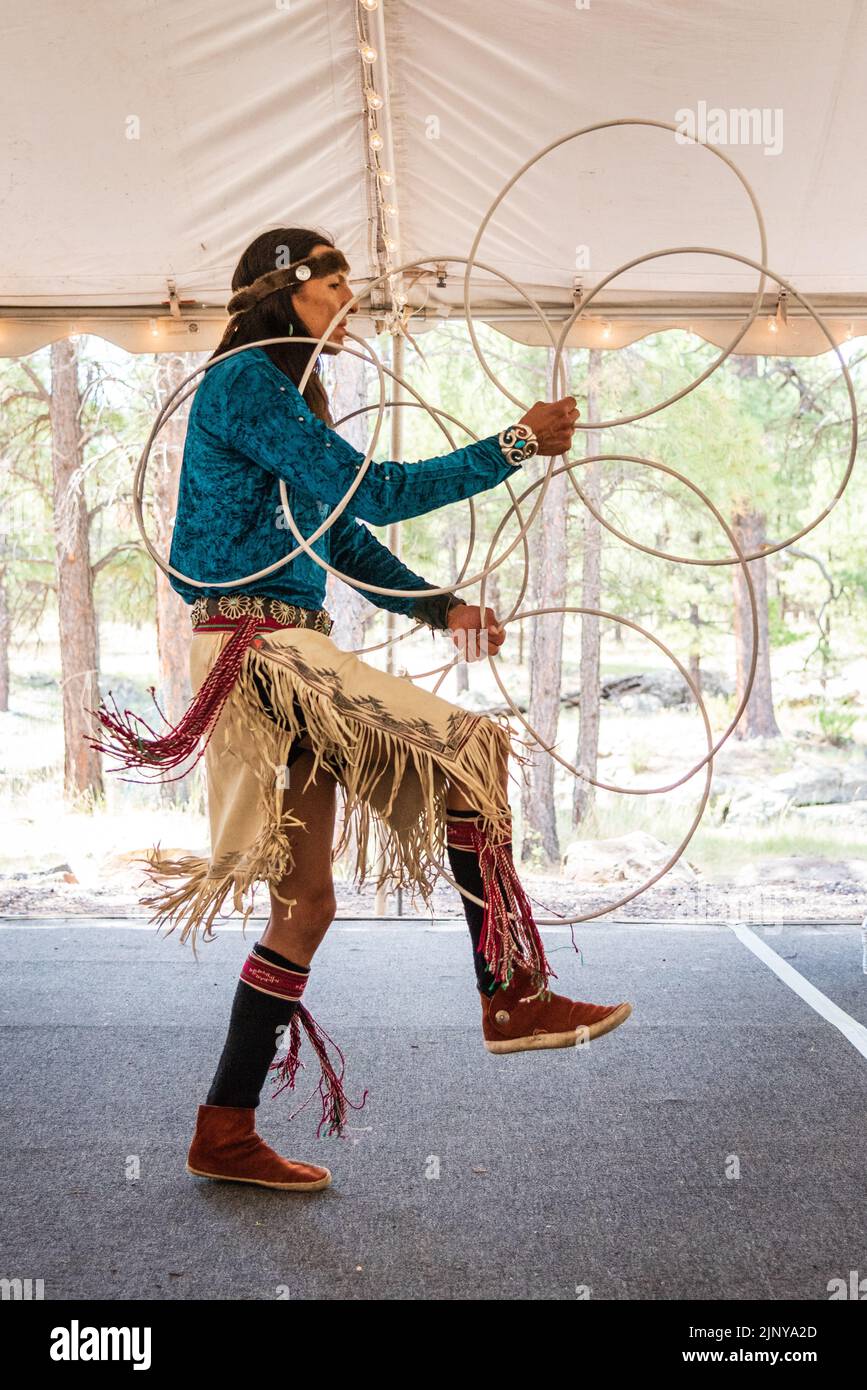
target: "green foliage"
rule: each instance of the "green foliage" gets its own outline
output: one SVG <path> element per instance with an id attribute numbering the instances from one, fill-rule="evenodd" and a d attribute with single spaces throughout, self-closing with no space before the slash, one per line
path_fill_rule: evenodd
<path id="1" fill-rule="evenodd" d="M 78 339 L 82 454 L 81 485 L 89 517 L 90 560 L 95 572 L 94 592 L 98 608 L 110 603 L 111 615 L 139 625 L 154 621 L 155 567 L 139 537 L 132 508 L 132 483 L 135 466 L 158 406 L 156 356 L 132 356 L 98 338 Z M 25 641 L 43 615 L 55 607 L 56 546 L 49 407 L 51 365 L 49 349 L 42 349 L 25 359 L 0 359 L 0 568 L 11 612 L 13 641 Z M 151 497 L 146 493 L 144 509 L 152 535 L 154 523 Z"/>
<path id="2" fill-rule="evenodd" d="M 745 506 L 763 512 L 772 543 L 799 530 L 830 503 L 843 475 L 847 447 L 846 402 L 834 354 L 816 358 L 786 360 L 731 358 L 712 378 L 664 411 L 615 429 L 578 432 L 574 452 L 639 455 L 680 471 L 710 498 L 730 525 Z M 630 617 L 671 644 L 678 655 L 731 671 L 733 555 L 723 527 L 690 488 L 664 472 L 615 458 L 597 465 L 603 517 L 634 541 L 677 557 L 668 561 L 649 554 L 602 530 L 602 608 Z M 140 543 L 131 507 L 132 472 L 157 407 L 156 358 L 127 355 L 98 339 L 81 340 L 86 498 L 91 514 L 91 560 L 109 557 L 96 576 L 96 604 L 138 625 L 154 620 L 155 566 Z M 865 485 L 857 468 L 844 495 L 822 523 L 799 540 L 800 555 L 782 551 L 768 557 L 770 643 L 776 653 L 804 644 L 806 662 L 840 666 L 867 641 L 867 538 L 864 533 Z M 476 360 L 464 322 L 445 322 L 418 338 L 426 363 L 408 347 L 406 375 L 433 404 L 468 428 L 443 420 L 444 429 L 415 405 L 405 408 L 405 458 L 425 458 L 497 432 L 548 393 L 548 350 L 525 346 L 480 323 L 476 333 L 486 361 L 514 399 L 504 397 Z M 49 385 L 49 354 L 43 349 L 25 360 L 0 363 L 0 496 L 5 516 L 0 557 L 18 641 L 26 631 L 26 614 L 54 605 L 54 547 L 50 444 L 46 403 L 39 390 Z M 602 357 L 599 410 L 603 419 L 643 411 L 688 385 L 718 357 L 718 350 L 683 331 L 655 334 Z M 506 485 L 473 498 L 477 535 L 468 559 L 470 504 L 461 502 L 401 525 L 400 550 L 406 563 L 438 584 L 453 584 L 462 565 L 468 575 L 481 569 L 510 494 Z M 586 508 L 571 485 L 566 604 L 582 604 L 581 558 Z M 499 611 L 508 612 L 519 594 L 524 574 L 523 548 L 518 546 L 496 570 Z M 568 350 L 564 391 L 576 395 L 586 425 L 587 351 Z M 864 401 L 864 366 L 857 344 L 846 347 L 859 397 Z M 513 515 L 497 542 L 498 555 L 513 542 L 518 528 Z M 518 496 L 541 470 L 538 461 L 511 484 Z M 647 665 L 666 664 L 653 645 L 638 643 Z M 572 474 L 579 487 L 588 484 L 588 471 L 579 467 Z M 146 496 L 145 515 L 154 534 L 154 508 Z M 388 453 L 388 419 L 379 456 Z M 472 602 L 477 586 L 462 592 Z"/>
<path id="3" fill-rule="evenodd" d="M 843 700 L 821 706 L 816 712 L 816 722 L 823 735 L 832 746 L 841 747 L 851 743 L 851 732 L 858 721 L 858 713 L 851 710 L 849 701 Z"/>
<path id="4" fill-rule="evenodd" d="M 546 854 L 540 833 L 533 827 L 525 824 L 522 835 L 520 863 L 522 867 L 536 873 L 542 873 L 550 868 L 550 862 Z"/>
<path id="5" fill-rule="evenodd" d="M 630 745 L 629 756 L 629 763 L 633 773 L 638 774 L 648 771 L 652 765 L 653 749 L 650 742 L 640 740 L 636 740 Z"/>
<path id="6" fill-rule="evenodd" d="M 781 617 L 782 605 L 779 596 L 771 596 L 768 600 L 768 640 L 772 649 L 785 647 L 801 640 L 802 635 Z"/>

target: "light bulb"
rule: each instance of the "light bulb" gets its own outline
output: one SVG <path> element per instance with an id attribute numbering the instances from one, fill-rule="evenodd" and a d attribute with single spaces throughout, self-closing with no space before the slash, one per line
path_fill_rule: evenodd
<path id="1" fill-rule="evenodd" d="M 606 322 L 603 327 L 602 333 L 602 337 L 606 339 L 610 338 L 611 334 L 611 324 Z"/>
<path id="2" fill-rule="evenodd" d="M 378 175 L 381 182 L 386 185 L 390 185 L 394 182 L 393 174 L 380 168 Z"/>
<path id="3" fill-rule="evenodd" d="M 154 336 L 158 336 L 158 328 L 156 320 L 152 317 L 149 321 L 150 332 Z"/>
<path id="4" fill-rule="evenodd" d="M 769 331 L 775 334 L 778 330 L 776 321 L 774 318 L 770 318 L 767 320 Z"/>
<path id="5" fill-rule="evenodd" d="M 379 0 L 360 0 L 362 8 L 369 12 L 374 11 L 378 6 Z"/>
<path id="6" fill-rule="evenodd" d="M 370 133 L 369 141 L 370 147 L 375 150 L 381 150 L 384 145 L 383 137 L 378 132 L 374 131 Z"/>
<path id="7" fill-rule="evenodd" d="M 378 110 L 382 108 L 384 104 L 384 98 L 372 89 L 366 88 L 365 93 L 368 105 L 371 109 Z"/>
<path id="8" fill-rule="evenodd" d="M 384 206 L 384 210 L 387 215 L 394 217 L 398 217 L 398 207 L 392 203 L 386 203 Z"/>
<path id="9" fill-rule="evenodd" d="M 393 252 L 396 248 L 396 242 L 391 238 L 386 235 L 383 239 L 383 244 L 388 252 Z"/>
<path id="10" fill-rule="evenodd" d="M 365 43 L 359 46 L 359 51 L 363 61 L 368 64 L 373 64 L 377 58 L 377 51 L 369 44 Z"/>

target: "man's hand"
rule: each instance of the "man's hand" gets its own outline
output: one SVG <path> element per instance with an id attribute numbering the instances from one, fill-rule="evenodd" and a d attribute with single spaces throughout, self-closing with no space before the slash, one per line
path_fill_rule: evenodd
<path id="1" fill-rule="evenodd" d="M 527 424 L 536 435 L 539 446 L 539 454 L 545 456 L 558 456 L 568 453 L 573 446 L 573 436 L 580 416 L 575 396 L 568 396 L 556 402 L 536 402 L 519 422 Z"/>
<path id="2" fill-rule="evenodd" d="M 451 608 L 447 618 L 448 628 L 460 653 L 461 659 L 470 662 L 498 653 L 505 637 L 505 631 L 498 623 L 493 610 L 486 606 L 483 619 L 480 606 L 463 603 Z"/>

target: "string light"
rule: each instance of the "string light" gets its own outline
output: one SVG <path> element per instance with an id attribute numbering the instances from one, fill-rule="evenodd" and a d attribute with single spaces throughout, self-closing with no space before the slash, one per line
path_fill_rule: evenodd
<path id="1" fill-rule="evenodd" d="M 779 294 L 776 311 L 774 317 L 768 319 L 768 325 L 769 331 L 775 334 L 779 332 L 781 328 L 788 329 L 787 308 L 787 295 L 785 290 L 781 290 Z"/>
<path id="2" fill-rule="evenodd" d="M 381 133 L 377 121 L 378 113 L 383 112 L 383 121 L 388 122 L 388 90 L 378 91 L 375 71 L 373 65 L 379 61 L 379 52 L 369 40 L 367 22 L 364 16 L 380 9 L 379 0 L 358 0 L 356 11 L 357 47 L 364 67 L 362 85 L 367 112 L 369 149 L 372 153 L 368 164 L 369 170 L 376 180 L 376 254 L 380 267 L 385 273 L 391 309 L 389 314 L 393 320 L 400 315 L 406 302 L 406 295 L 399 297 L 398 292 L 402 287 L 402 277 L 394 277 L 394 254 L 399 248 L 394 236 L 389 235 L 389 218 L 397 219 L 398 209 L 395 202 L 386 200 L 384 190 L 395 183 L 394 173 L 379 166 L 379 157 L 386 148 L 388 129 Z"/>

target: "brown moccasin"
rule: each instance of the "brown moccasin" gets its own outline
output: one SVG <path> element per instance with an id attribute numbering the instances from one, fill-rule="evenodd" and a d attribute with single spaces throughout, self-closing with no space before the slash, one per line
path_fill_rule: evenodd
<path id="1" fill-rule="evenodd" d="M 255 1109 L 201 1104 L 198 1108 L 197 1124 L 186 1163 L 186 1170 L 194 1175 L 220 1180 L 244 1182 L 293 1191 L 308 1192 L 320 1190 L 331 1183 L 331 1172 L 326 1168 L 285 1159 L 267 1145 L 255 1131 Z"/>
<path id="2" fill-rule="evenodd" d="M 535 998 L 528 998 L 536 992 L 531 973 L 517 966 L 507 988 L 498 987 L 492 996 L 480 993 L 483 1015 L 483 1033 L 486 1050 L 499 1054 L 521 1051 L 569 1047 L 584 1043 L 617 1027 L 629 1017 L 633 1007 L 628 1003 L 606 1006 L 572 1000 L 562 995 L 545 993 Z"/>

